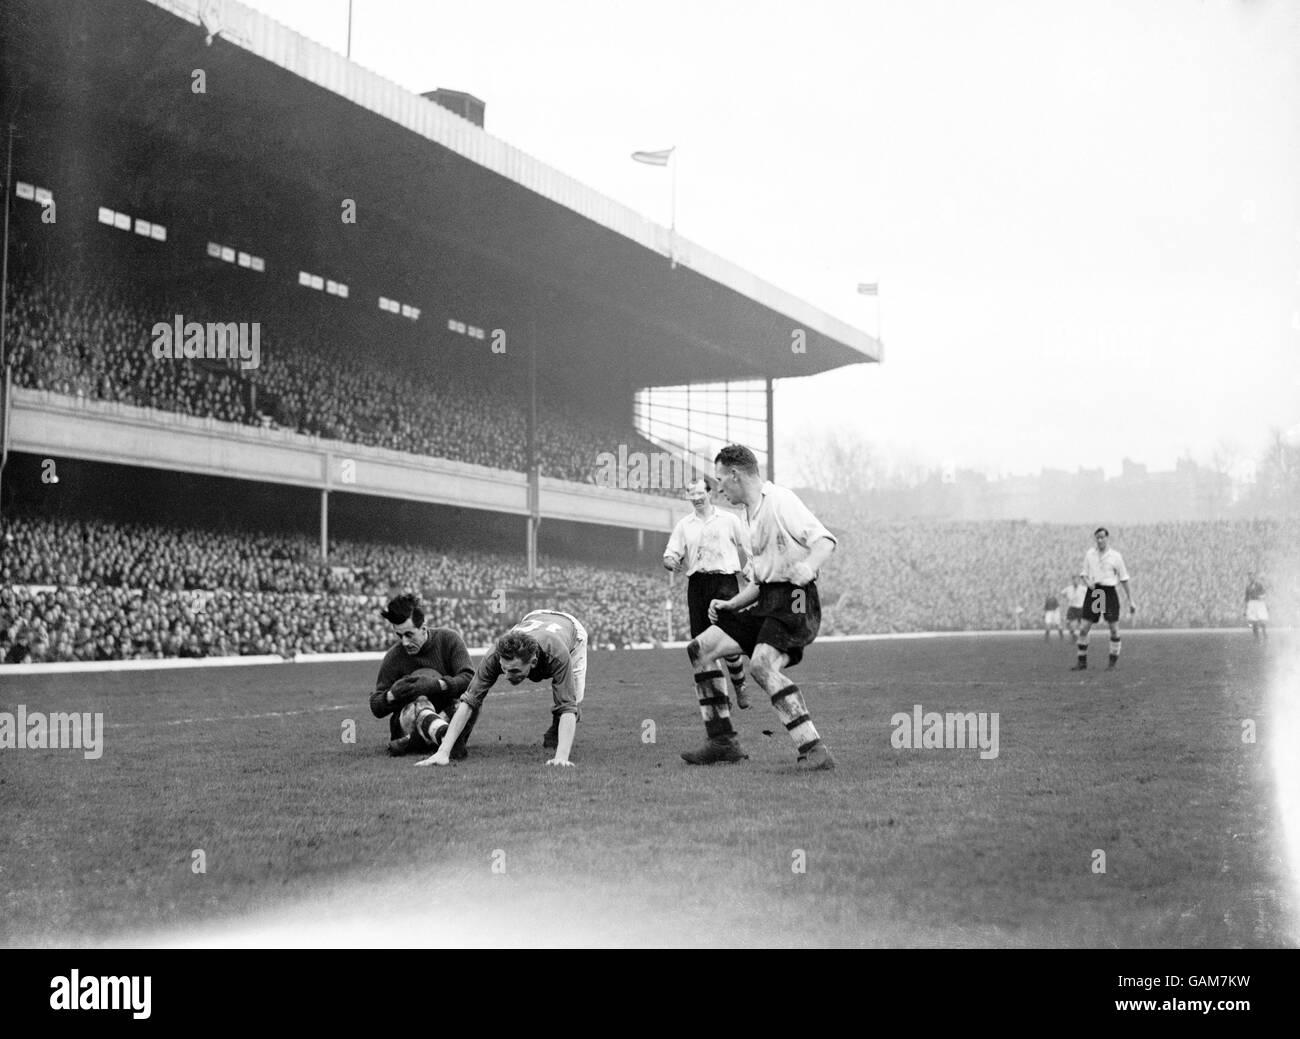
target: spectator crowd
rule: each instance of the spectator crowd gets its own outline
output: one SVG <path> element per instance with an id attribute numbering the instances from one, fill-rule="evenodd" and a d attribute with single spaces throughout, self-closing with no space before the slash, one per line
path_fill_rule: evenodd
<path id="1" fill-rule="evenodd" d="M 308 537 L 18 516 L 9 521 L 0 550 L 0 658 L 12 650 L 36 660 L 95 660 L 152 657 L 375 651 L 392 644 L 391 630 L 376 611 L 397 590 L 416 590 L 424 597 L 430 624 L 458 629 L 469 645 L 485 645 L 529 609 L 544 605 L 564 609 L 582 618 L 593 644 L 618 646 L 667 638 L 666 575 L 601 568 L 574 561 L 544 559 L 535 586 L 549 591 L 529 599 L 524 561 L 506 554 L 459 548 L 449 552 L 422 546 L 339 541 L 332 544 L 328 561 L 320 561 L 315 540 Z M 674 610 L 673 637 L 686 637 L 685 608 Z"/>
<path id="2" fill-rule="evenodd" d="M 1005 521 L 867 524 L 849 517 L 823 516 L 823 521 L 840 536 L 840 545 L 820 585 L 825 633 L 988 630 L 1018 627 L 1040 627 L 1048 594 L 1059 597 L 1082 567 L 1084 554 L 1093 544 L 1090 527 Z M 1161 523 L 1111 527 L 1111 544 L 1124 558 L 1139 611 L 1136 624 L 1153 627 L 1223 627 L 1241 624 L 1247 573 L 1263 572 L 1274 617 L 1297 617 L 1300 587 L 1296 546 L 1300 544 L 1300 520 Z"/>
<path id="3" fill-rule="evenodd" d="M 173 298 L 140 300 L 127 285 L 94 285 L 71 291 L 56 279 L 27 278 L 11 285 L 8 347 L 17 386 L 92 399 L 117 402 L 235 423 L 286 429 L 313 436 L 520 472 L 527 467 L 527 377 L 515 354 L 504 353 L 496 363 L 463 352 L 470 340 L 435 332 L 419 346 L 399 337 L 377 349 L 372 324 L 355 321 L 348 325 L 268 294 L 250 300 L 232 287 L 209 282 L 173 291 Z M 539 391 L 537 436 L 540 475 L 589 485 L 597 481 L 599 455 L 626 445 L 628 454 L 659 450 L 632 429 L 599 419 L 572 380 L 568 380 L 567 399 L 553 383 Z M 177 312 L 188 320 L 231 320 L 231 315 L 253 315 L 260 327 L 260 365 L 248 369 L 216 359 L 165 360 L 154 357 L 152 328 L 159 320 L 170 323 Z M 655 487 L 649 493 L 680 494 L 680 489 Z M 377 313 L 369 321 L 387 320 Z"/>
<path id="4" fill-rule="evenodd" d="M 669 635 L 666 574 L 653 565 L 619 570 L 576 560 L 544 559 L 537 575 L 539 594 L 529 600 L 522 557 L 458 544 L 430 545 L 335 541 L 325 561 L 309 536 L 18 515 L 9 518 L 0 547 L 0 659 L 84 660 L 384 650 L 392 634 L 376 610 L 398 590 L 417 590 L 426 601 L 430 624 L 458 629 L 469 645 L 485 645 L 528 609 L 545 604 L 581 617 L 596 646 L 658 641 Z M 820 581 L 824 634 L 1001 629 L 1040 625 L 1043 599 L 1067 586 L 1091 540 L 1087 528 L 1020 523 L 876 524 L 824 516 L 841 543 Z M 1246 573 L 1262 572 L 1275 623 L 1291 623 L 1297 615 L 1299 579 L 1293 546 L 1300 544 L 1300 520 L 1155 524 L 1112 529 L 1112 543 L 1126 558 L 1144 627 L 1214 627 L 1241 624 Z M 686 638 L 684 582 L 676 581 L 672 595 L 671 635 Z"/>

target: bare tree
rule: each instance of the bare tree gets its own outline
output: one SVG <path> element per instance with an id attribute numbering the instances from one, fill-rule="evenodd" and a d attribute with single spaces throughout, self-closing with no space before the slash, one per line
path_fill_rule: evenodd
<path id="1" fill-rule="evenodd" d="M 1270 431 L 1270 440 L 1267 448 L 1259 458 L 1253 497 L 1261 505 L 1269 509 L 1300 516 L 1300 426 L 1285 431 L 1275 428 Z"/>
<path id="2" fill-rule="evenodd" d="M 885 464 L 878 451 L 864 435 L 852 429 L 829 428 L 803 438 L 794 461 L 794 475 L 791 481 L 825 493 L 842 495 L 850 502 L 860 502 L 879 485 L 885 472 Z"/>

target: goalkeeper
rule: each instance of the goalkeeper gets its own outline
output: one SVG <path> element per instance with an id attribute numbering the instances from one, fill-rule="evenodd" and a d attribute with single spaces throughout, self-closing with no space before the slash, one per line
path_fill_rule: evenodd
<path id="1" fill-rule="evenodd" d="M 448 628 L 427 628 L 419 598 L 409 593 L 392 598 L 380 613 L 392 626 L 399 643 L 388 650 L 380 666 L 375 690 L 370 697 L 371 712 L 378 718 L 390 716 L 389 754 L 401 755 L 415 750 L 426 754 L 438 748 L 452 709 L 473 678 L 474 669 L 464 642 L 458 633 Z M 461 734 L 451 752 L 453 759 L 465 759 L 470 726 Z"/>

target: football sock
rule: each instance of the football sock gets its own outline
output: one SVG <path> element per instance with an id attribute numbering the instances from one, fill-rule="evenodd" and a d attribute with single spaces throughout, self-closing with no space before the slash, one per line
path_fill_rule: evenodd
<path id="1" fill-rule="evenodd" d="M 712 738 L 730 737 L 735 735 L 730 718 L 730 701 L 725 689 L 722 672 L 717 669 L 695 673 L 696 689 L 702 715 L 708 735 Z"/>
<path id="2" fill-rule="evenodd" d="M 436 747 L 442 734 L 448 726 L 448 722 L 431 709 L 427 709 L 420 712 L 415 720 L 414 731 L 415 737 L 429 747 Z"/>
<path id="3" fill-rule="evenodd" d="M 1120 655 L 1121 647 L 1121 638 L 1111 638 L 1109 642 L 1109 662 L 1113 664 L 1117 661 Z"/>
<path id="4" fill-rule="evenodd" d="M 771 702 L 778 716 L 788 731 L 800 754 L 804 754 L 819 742 L 820 738 L 809 716 L 802 696 L 797 685 L 791 684 L 771 695 Z"/>
<path id="5" fill-rule="evenodd" d="M 1078 664 L 1086 666 L 1089 643 L 1089 638 L 1086 636 L 1080 636 L 1077 641 L 1076 646 Z"/>
<path id="6" fill-rule="evenodd" d="M 724 658 L 728 674 L 731 680 L 733 687 L 738 687 L 744 685 L 745 681 L 745 675 L 742 660 L 740 655 L 735 655 Z"/>

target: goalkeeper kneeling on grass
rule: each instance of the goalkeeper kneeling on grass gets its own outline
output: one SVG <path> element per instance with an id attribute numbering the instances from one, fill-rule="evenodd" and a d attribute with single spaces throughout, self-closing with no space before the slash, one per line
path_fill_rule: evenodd
<path id="1" fill-rule="evenodd" d="M 438 748 L 457 700 L 467 688 L 475 672 L 461 635 L 448 628 L 427 628 L 418 596 L 406 594 L 393 597 L 380 613 L 392 626 L 398 643 L 389 649 L 381 664 L 369 707 L 377 718 L 390 716 L 389 754 L 399 755 L 414 751 L 426 754 Z M 469 728 L 461 733 L 450 753 L 454 759 L 465 758 Z"/>

